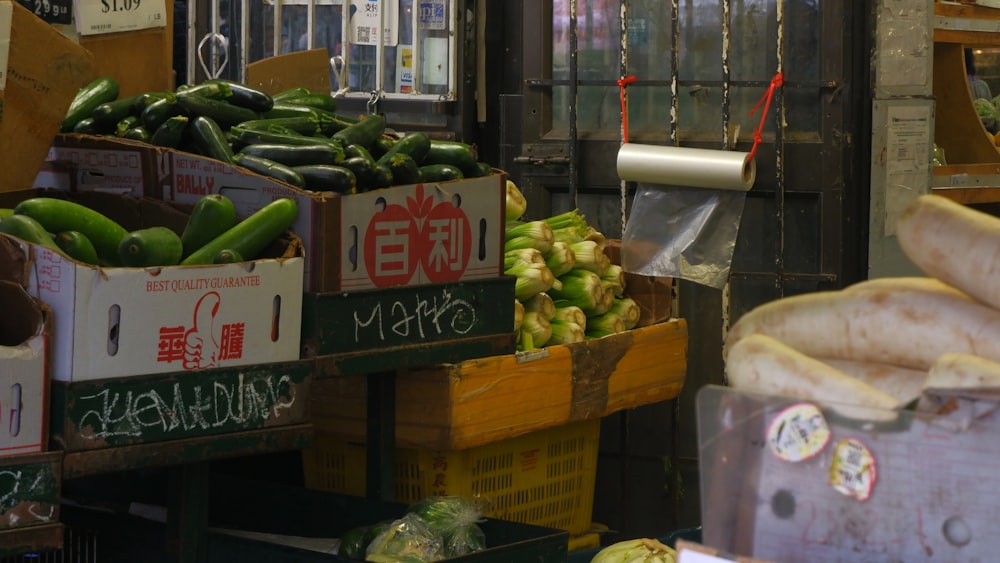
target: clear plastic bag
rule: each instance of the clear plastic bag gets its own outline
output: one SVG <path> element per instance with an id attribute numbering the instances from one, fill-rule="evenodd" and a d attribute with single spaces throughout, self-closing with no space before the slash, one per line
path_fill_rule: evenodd
<path id="1" fill-rule="evenodd" d="M 444 544 L 444 552 L 447 557 L 455 557 L 485 550 L 485 536 L 478 524 L 483 518 L 484 507 L 480 503 L 456 496 L 435 496 L 426 498 L 411 505 L 408 509 L 409 513 L 419 515 L 435 533 L 441 537 Z"/>
<path id="2" fill-rule="evenodd" d="M 378 563 L 418 563 L 438 561 L 445 559 L 444 544 L 440 535 L 433 531 L 426 521 L 416 513 L 408 513 L 391 523 L 387 529 L 374 538 L 367 548 L 365 560 Z"/>

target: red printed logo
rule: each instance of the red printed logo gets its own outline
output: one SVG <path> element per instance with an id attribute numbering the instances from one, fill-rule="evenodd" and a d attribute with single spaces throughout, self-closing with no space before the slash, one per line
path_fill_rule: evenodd
<path id="1" fill-rule="evenodd" d="M 433 195 L 424 196 L 423 184 L 417 184 L 415 196 L 407 198 L 406 205 L 388 204 L 381 198 L 377 201 L 385 207 L 373 216 L 367 227 L 363 252 L 370 279 L 377 288 L 404 285 L 410 281 L 419 266 L 431 282 L 446 282 L 459 280 L 467 267 L 472 246 L 471 226 L 465 213 L 455 201 L 444 201 L 435 205 Z"/>
<path id="2" fill-rule="evenodd" d="M 179 361 L 185 370 L 215 367 L 225 360 L 242 358 L 245 329 L 245 323 L 216 323 L 216 319 L 221 303 L 221 296 L 216 292 L 207 292 L 196 303 L 191 326 L 160 327 L 157 362 L 171 363 Z"/>

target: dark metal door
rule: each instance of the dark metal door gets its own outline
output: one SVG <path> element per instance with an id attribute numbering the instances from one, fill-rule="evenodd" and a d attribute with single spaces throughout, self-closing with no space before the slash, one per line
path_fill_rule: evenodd
<path id="1" fill-rule="evenodd" d="M 869 4 L 812 0 L 597 0 L 549 0 L 488 2 L 487 43 L 490 92 L 489 117 L 500 128 L 482 133 L 486 155 L 510 173 L 529 199 L 528 216 L 534 218 L 578 207 L 608 237 L 619 237 L 633 192 L 618 180 L 614 165 L 623 134 L 619 78 L 637 77 L 627 88 L 629 141 L 748 151 L 761 114 L 749 115 L 777 72 L 783 73 L 784 85 L 775 94 L 757 155 L 757 180 L 747 198 L 729 284 L 721 291 L 686 282 L 675 283 L 679 315 L 688 320 L 690 337 L 687 383 L 682 398 L 668 406 L 670 412 L 633 413 L 605 424 L 605 451 L 614 451 L 599 478 L 595 517 L 603 510 L 613 527 L 634 533 L 653 534 L 699 522 L 694 395 L 702 385 L 723 382 L 722 343 L 728 323 L 755 305 L 782 296 L 847 285 L 862 278 L 866 269 L 868 178 L 867 34 Z M 666 447 L 635 439 L 642 431 L 676 435 Z"/>

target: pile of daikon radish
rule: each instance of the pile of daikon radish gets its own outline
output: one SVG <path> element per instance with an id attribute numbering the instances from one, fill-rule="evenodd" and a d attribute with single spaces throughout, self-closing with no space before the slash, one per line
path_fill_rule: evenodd
<path id="1" fill-rule="evenodd" d="M 732 326 L 725 343 L 726 376 L 729 386 L 765 393 L 848 405 L 841 414 L 874 420 L 893 420 L 895 412 L 930 392 L 966 390 L 996 394 L 1000 391 L 1000 219 L 937 195 L 920 195 L 899 218 L 896 233 L 903 252 L 928 276 L 884 278 L 863 281 L 840 290 L 817 292 L 778 299 L 753 308 Z"/>

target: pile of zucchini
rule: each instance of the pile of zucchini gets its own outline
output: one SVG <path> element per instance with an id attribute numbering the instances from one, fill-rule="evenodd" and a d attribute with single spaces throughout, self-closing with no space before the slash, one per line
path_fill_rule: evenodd
<path id="1" fill-rule="evenodd" d="M 11 210 L 0 210 L 0 232 L 47 248 L 65 256 L 87 264 L 104 266 L 149 267 L 240 262 L 255 259 L 274 240 L 292 225 L 298 213 L 296 201 L 286 198 L 274 200 L 242 221 L 237 221 L 234 203 L 222 194 L 210 194 L 201 198 L 194 207 L 181 234 L 164 226 L 154 226 L 128 231 L 117 222 L 97 211 L 75 202 L 58 198 L 36 197 L 24 200 Z"/>
<path id="2" fill-rule="evenodd" d="M 430 139 L 425 132 L 412 132 L 401 137 L 388 134 L 384 117 L 375 113 L 355 120 L 336 113 L 336 100 L 330 93 L 312 92 L 300 87 L 287 90 L 273 96 L 233 81 L 213 79 L 194 85 L 184 85 L 171 92 L 151 92 L 120 98 L 117 80 L 102 76 L 79 90 L 62 123 L 61 131 L 97 135 L 111 135 L 199 154 L 256 172 L 304 189 L 349 194 L 403 184 L 444 181 L 493 174 L 492 166 L 478 161 L 477 151 L 466 143 Z"/>

